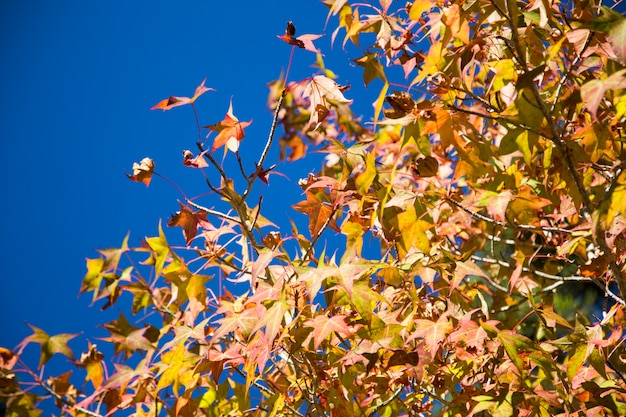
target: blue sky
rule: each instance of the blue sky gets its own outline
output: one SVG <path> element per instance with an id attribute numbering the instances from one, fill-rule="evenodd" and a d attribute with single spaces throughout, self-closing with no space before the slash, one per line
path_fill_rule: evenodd
<path id="1" fill-rule="evenodd" d="M 194 148 L 197 132 L 191 108 L 187 106 L 165 112 L 148 110 L 155 104 L 170 95 L 191 96 L 196 86 L 206 77 L 208 86 L 218 89 L 203 96 L 196 102 L 202 125 L 222 120 L 232 96 L 235 113 L 241 120 L 253 120 L 241 149 L 250 165 L 262 148 L 273 116 L 266 107 L 267 85 L 286 67 L 291 48 L 275 36 L 284 33 L 286 21 L 293 20 L 299 33 L 326 33 L 316 44 L 325 52 L 327 65 L 340 75 L 339 82 L 353 84 L 352 93 L 359 90 L 361 73 L 348 65 L 348 56 L 338 46 L 330 50 L 330 31 L 323 29 L 328 9 L 316 0 L 297 1 L 177 2 L 154 0 L 150 1 L 74 2 L 4 2 L 0 8 L 0 54 L 4 62 L 0 88 L 4 96 L 0 104 L 0 171 L 3 208 L 0 225 L 3 260 L 0 311 L 0 346 L 12 348 L 30 332 L 26 321 L 52 334 L 84 332 L 85 336 L 105 334 L 95 326 L 117 317 L 117 306 L 105 312 L 89 306 L 90 296 L 77 297 L 87 257 L 96 257 L 95 249 L 118 246 L 130 230 L 133 245 L 142 237 L 156 235 L 159 221 L 165 222 L 178 208 L 179 193 L 167 183 L 156 178 L 149 188 L 130 182 L 124 175 L 131 172 L 132 163 L 150 155 L 156 162 L 158 170 L 191 194 L 207 191 L 200 174 L 182 165 L 181 150 Z M 293 217 L 306 224 L 303 216 L 289 210 L 289 206 L 302 198 L 296 181 L 319 168 L 319 156 L 292 164 L 281 164 L 277 169 L 290 177 L 272 176 L 264 200 L 274 203 L 275 218 Z M 311 77 L 315 55 L 300 49 L 295 54 L 290 80 Z M 83 338 L 72 344 L 78 351 L 87 349 Z M 278 147 L 276 143 L 267 162 L 277 161 Z M 26 356 L 32 366 L 36 366 L 36 350 Z M 168 236 L 179 237 L 181 229 L 172 229 Z"/>

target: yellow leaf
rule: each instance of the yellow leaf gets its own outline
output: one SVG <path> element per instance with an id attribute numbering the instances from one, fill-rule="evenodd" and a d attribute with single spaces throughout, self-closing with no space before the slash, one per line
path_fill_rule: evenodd
<path id="1" fill-rule="evenodd" d="M 415 0 L 411 6 L 409 13 L 409 18 L 412 20 L 419 20 L 424 12 L 430 11 L 433 6 L 432 0 Z"/>

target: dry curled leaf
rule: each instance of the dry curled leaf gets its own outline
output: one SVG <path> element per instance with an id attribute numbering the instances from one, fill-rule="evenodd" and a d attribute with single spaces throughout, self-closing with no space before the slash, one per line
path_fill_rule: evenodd
<path id="1" fill-rule="evenodd" d="M 147 187 L 150 183 L 154 170 L 155 164 L 151 158 L 146 157 L 138 163 L 137 162 L 133 163 L 133 175 L 126 174 L 129 179 L 136 182 L 143 182 Z"/>
<path id="2" fill-rule="evenodd" d="M 314 47 L 313 41 L 319 39 L 322 35 L 306 34 L 298 37 L 294 37 L 296 32 L 296 28 L 290 20 L 287 24 L 286 30 L 284 35 L 278 35 L 278 37 L 289 44 L 315 53 L 320 52 Z"/>

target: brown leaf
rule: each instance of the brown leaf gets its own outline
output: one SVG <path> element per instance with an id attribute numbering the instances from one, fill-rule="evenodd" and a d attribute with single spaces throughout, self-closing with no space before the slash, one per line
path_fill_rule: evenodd
<path id="1" fill-rule="evenodd" d="M 329 217 L 333 214 L 332 208 L 325 204 L 317 198 L 315 194 L 311 192 L 306 192 L 307 199 L 292 206 L 295 210 L 300 212 L 309 216 L 309 229 L 312 237 L 317 236 L 326 222 L 328 222 Z M 328 224 L 333 230 L 340 231 L 334 219 L 331 219 Z"/>
<path id="2" fill-rule="evenodd" d="M 284 35 L 278 35 L 278 39 L 279 38 L 291 45 L 316 53 L 318 53 L 318 51 L 313 44 L 313 41 L 319 39 L 322 35 L 305 34 L 298 37 L 294 37 L 296 32 L 296 28 L 290 20 L 287 24 L 286 30 Z"/>
<path id="3" fill-rule="evenodd" d="M 183 233 L 187 245 L 190 245 L 191 241 L 196 237 L 199 225 L 203 227 L 210 226 L 210 225 L 207 219 L 207 213 L 202 211 L 197 211 L 195 212 L 185 205 L 179 202 L 182 211 L 176 212 L 166 224 L 171 227 L 178 226 L 183 227 Z"/>
<path id="4" fill-rule="evenodd" d="M 417 158 L 412 168 L 417 176 L 422 177 L 431 177 L 437 175 L 439 166 L 437 159 L 431 156 Z"/>

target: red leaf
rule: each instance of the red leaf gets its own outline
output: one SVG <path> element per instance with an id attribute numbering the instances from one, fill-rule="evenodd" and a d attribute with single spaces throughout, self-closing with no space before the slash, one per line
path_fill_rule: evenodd
<path id="1" fill-rule="evenodd" d="M 226 145 L 229 150 L 236 152 L 239 147 L 239 143 L 244 139 L 244 129 L 251 124 L 251 120 L 247 122 L 240 122 L 237 117 L 233 114 L 232 101 L 231 101 L 228 112 L 223 120 L 216 124 L 206 126 L 204 127 L 214 131 L 219 132 L 213 143 L 212 152 L 221 147 Z"/>
<path id="2" fill-rule="evenodd" d="M 318 35 L 308 34 L 302 35 L 296 38 L 294 36 L 296 32 L 295 27 L 291 21 L 287 23 L 287 27 L 284 35 L 278 35 L 278 39 L 279 38 L 291 45 L 316 53 L 318 53 L 318 51 L 313 44 L 313 41 L 319 38 L 324 35 Z"/>
<path id="3" fill-rule="evenodd" d="M 204 158 L 204 154 L 208 151 L 205 151 L 196 156 L 194 156 L 192 152 L 188 150 L 183 150 L 183 165 L 190 167 L 197 168 L 203 168 L 208 167 L 208 164 Z"/>
<path id="4" fill-rule="evenodd" d="M 150 109 L 151 110 L 161 109 L 164 111 L 169 110 L 172 108 L 180 106 L 187 104 L 192 104 L 197 98 L 203 94 L 208 91 L 214 91 L 214 89 L 205 87 L 206 77 L 202 82 L 196 89 L 192 98 L 171 96 L 167 99 L 162 100 Z"/>
<path id="5" fill-rule="evenodd" d="M 178 226 L 183 227 L 183 234 L 188 246 L 195 237 L 196 237 L 199 224 L 203 227 L 210 225 L 206 217 L 207 213 L 202 211 L 193 211 L 189 208 L 181 203 L 179 203 L 182 211 L 176 212 L 166 224 L 171 227 Z"/>

